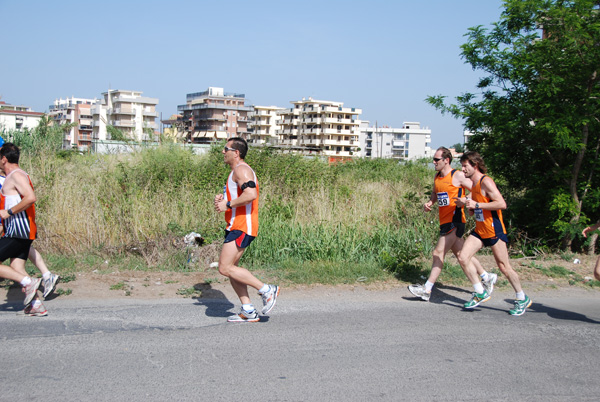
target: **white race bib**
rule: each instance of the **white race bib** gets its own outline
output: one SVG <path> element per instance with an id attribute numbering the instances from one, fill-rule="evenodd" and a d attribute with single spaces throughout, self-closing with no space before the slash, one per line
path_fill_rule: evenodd
<path id="1" fill-rule="evenodd" d="M 439 208 L 440 207 L 449 206 L 450 204 L 450 200 L 447 192 L 440 192 L 442 193 L 437 193 L 437 199 Z"/>
<path id="2" fill-rule="evenodd" d="M 474 208 L 474 213 L 475 219 L 476 221 L 483 222 L 484 221 L 484 217 L 483 210 L 479 208 L 475 209 Z"/>

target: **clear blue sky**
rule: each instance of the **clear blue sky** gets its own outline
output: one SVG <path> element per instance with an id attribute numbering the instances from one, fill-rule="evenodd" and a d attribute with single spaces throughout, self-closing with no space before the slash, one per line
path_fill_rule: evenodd
<path id="1" fill-rule="evenodd" d="M 290 107 L 290 102 L 305 97 L 344 102 L 345 106 L 363 109 L 361 119 L 398 128 L 405 121 L 418 121 L 432 130 L 432 147 L 462 142 L 462 122 L 441 114 L 423 100 L 429 95 L 444 94 L 451 98 L 473 89 L 482 72 L 475 72 L 458 56 L 468 28 L 498 21 L 502 10 L 502 0 L 388 0 L 220 1 L 138 1 L 24 1 L 0 0 L 0 24 L 3 36 L 0 66 L 0 95 L 5 103 L 25 105 L 42 112 L 58 97 L 99 98 L 108 88 L 144 91 L 144 96 L 159 98 L 158 110 L 164 119 L 177 112 L 177 105 L 184 104 L 186 94 L 205 90 L 210 86 L 223 87 L 226 92 L 244 93 L 251 104 Z"/>

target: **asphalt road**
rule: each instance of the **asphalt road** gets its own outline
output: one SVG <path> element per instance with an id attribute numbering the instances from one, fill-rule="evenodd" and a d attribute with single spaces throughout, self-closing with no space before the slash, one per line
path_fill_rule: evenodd
<path id="1" fill-rule="evenodd" d="M 438 289 L 430 303 L 414 300 L 404 288 L 379 292 L 338 290 L 287 295 L 284 288 L 273 312 L 258 323 L 228 324 L 225 319 L 239 307 L 226 299 L 112 300 L 72 300 L 59 298 L 48 302 L 49 317 L 17 317 L 18 304 L 0 304 L 0 401 L 34 400 L 55 401 L 359 401 L 555 401 L 600 400 L 600 345 L 600 293 L 568 292 L 533 294 L 533 305 L 522 318 L 508 315 L 511 293 L 495 292 L 491 300 L 472 312 L 459 308 L 470 294 L 457 288 Z"/>

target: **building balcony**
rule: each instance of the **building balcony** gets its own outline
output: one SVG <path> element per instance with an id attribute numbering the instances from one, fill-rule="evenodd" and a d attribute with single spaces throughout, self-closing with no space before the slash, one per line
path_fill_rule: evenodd
<path id="1" fill-rule="evenodd" d="M 315 118 L 306 118 L 304 117 L 299 120 L 303 123 L 305 123 L 322 124 L 324 119 L 320 118 L 321 117 Z"/>
<path id="2" fill-rule="evenodd" d="M 186 111 L 208 109 L 231 110 L 252 112 L 254 109 L 250 106 L 240 106 L 217 104 L 213 104 L 199 103 L 201 104 L 185 105 L 178 105 L 177 108 L 178 111 Z"/>
<path id="3" fill-rule="evenodd" d="M 323 119 L 324 123 L 335 124 L 337 124 L 358 125 L 359 124 L 357 120 L 353 119 L 340 118 L 336 117 L 330 117 L 332 118 L 327 118 Z"/>
<path id="4" fill-rule="evenodd" d="M 254 115 L 259 116 L 274 116 L 275 114 L 276 113 L 272 111 L 260 110 L 255 110 L 253 113 Z"/>
<path id="5" fill-rule="evenodd" d="M 136 114 L 135 111 L 127 108 L 113 108 L 115 109 L 110 109 L 108 110 L 108 114 L 117 114 L 130 115 L 134 115 Z"/>
<path id="6" fill-rule="evenodd" d="M 272 135 L 270 131 L 270 130 L 261 129 L 257 129 L 255 128 L 253 132 L 253 135 L 257 135 L 268 136 Z"/>
<path id="7" fill-rule="evenodd" d="M 143 116 L 146 117 L 158 117 L 158 112 L 154 111 L 148 111 L 144 110 L 143 112 Z"/>
<path id="8" fill-rule="evenodd" d="M 116 127 L 135 127 L 135 123 L 134 121 L 124 120 L 113 120 L 110 124 Z"/>
<path id="9" fill-rule="evenodd" d="M 323 140 L 317 139 L 305 139 L 300 141 L 300 144 L 304 146 L 313 146 L 313 147 L 322 145 L 324 144 Z"/>
<path id="10" fill-rule="evenodd" d="M 321 106 L 321 111 L 325 112 L 342 113 L 353 114 L 358 115 L 362 113 L 362 109 L 344 107 L 338 106 Z"/>
<path id="11" fill-rule="evenodd" d="M 351 140 L 331 140 L 327 139 L 322 141 L 324 145 L 335 146 L 351 146 L 356 147 L 359 145 L 359 141 Z"/>
<path id="12" fill-rule="evenodd" d="M 298 140 L 296 139 L 285 139 L 278 142 L 283 146 L 297 146 L 298 144 Z"/>
<path id="13" fill-rule="evenodd" d="M 281 130 L 276 130 L 275 134 L 280 135 L 296 135 L 298 134 L 298 130 L 296 129 L 279 129 Z"/>
<path id="14" fill-rule="evenodd" d="M 354 133 L 352 130 L 334 129 L 323 129 L 323 133 L 325 134 L 338 135 L 354 135 Z"/>

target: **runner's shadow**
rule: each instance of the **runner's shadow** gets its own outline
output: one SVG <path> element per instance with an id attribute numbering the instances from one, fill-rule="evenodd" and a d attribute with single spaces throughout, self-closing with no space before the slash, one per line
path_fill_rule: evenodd
<path id="1" fill-rule="evenodd" d="M 543 313 L 547 314 L 549 317 L 562 320 L 580 321 L 586 323 L 599 324 L 600 322 L 596 320 L 589 318 L 585 315 L 569 311 L 547 306 L 541 303 L 537 303 L 534 301 L 525 314 L 529 314 L 530 312 Z M 506 299 L 506 301 L 511 303 L 514 301 L 511 299 Z"/>
<path id="2" fill-rule="evenodd" d="M 197 305 L 205 306 L 206 308 L 205 314 L 210 317 L 228 317 L 234 313 L 230 311 L 235 305 L 229 301 L 228 301 L 224 293 L 218 290 L 212 288 L 211 284 L 204 283 L 194 284 L 194 288 L 201 291 L 201 296 L 195 299 Z"/>
<path id="3" fill-rule="evenodd" d="M 0 307 L 0 311 L 18 311 L 23 309 L 23 303 L 25 295 L 22 291 L 22 286 L 14 284 L 8 288 L 6 295 L 6 304 Z"/>
<path id="4" fill-rule="evenodd" d="M 471 294 L 472 292 L 465 289 L 447 285 L 440 284 L 436 284 L 432 290 L 432 293 L 429 302 L 436 304 L 446 304 L 454 306 L 462 306 L 467 300 L 462 299 L 455 296 L 443 290 L 448 290 Z M 402 297 L 407 300 L 414 300 L 421 301 L 421 299 L 414 296 L 407 289 L 408 293 L 408 297 Z"/>

